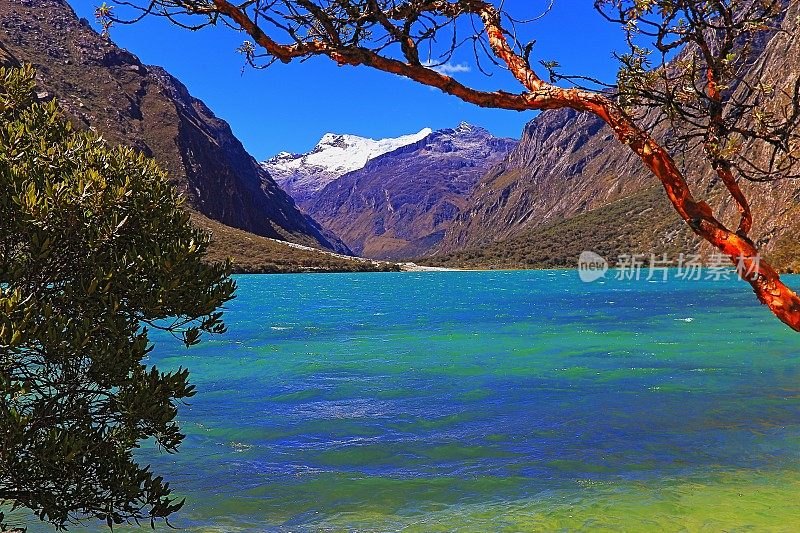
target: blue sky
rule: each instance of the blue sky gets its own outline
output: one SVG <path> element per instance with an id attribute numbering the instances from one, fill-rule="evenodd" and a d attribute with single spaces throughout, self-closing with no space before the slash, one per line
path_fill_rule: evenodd
<path id="1" fill-rule="evenodd" d="M 161 65 L 187 85 L 191 93 L 204 101 L 219 116 L 228 121 L 247 149 L 259 160 L 283 150 L 297 152 L 308 151 L 325 132 L 349 133 L 376 138 L 401 135 L 429 127 L 435 129 L 451 127 L 465 121 L 485 127 L 497 135 L 519 137 L 523 127 L 534 115 L 509 111 L 480 109 L 437 91 L 391 75 L 360 67 L 338 67 L 324 57 L 287 65 L 277 64 L 263 70 L 245 69 L 242 56 L 235 51 L 247 36 L 228 29 L 207 28 L 194 32 L 173 26 L 163 19 L 150 17 L 133 26 L 117 26 L 112 31 L 112 40 L 135 54 L 145 63 Z M 612 80 L 617 68 L 610 52 L 623 44 L 619 30 L 601 19 L 594 11 L 590 0 L 556 0 L 553 10 L 544 18 L 527 26 L 529 36 L 536 39 L 535 59 L 558 60 L 566 72 L 586 74 Z M 501 89 L 519 93 L 520 87 L 507 72 L 497 72 L 489 79 L 476 69 L 471 54 L 466 50 L 452 62 L 470 67 L 471 71 L 454 74 L 461 82 L 487 90 Z M 539 11 L 546 3 L 541 0 L 505 0 L 508 11 L 527 17 Z M 94 10 L 100 0 L 68 0 L 79 15 L 93 21 Z"/>

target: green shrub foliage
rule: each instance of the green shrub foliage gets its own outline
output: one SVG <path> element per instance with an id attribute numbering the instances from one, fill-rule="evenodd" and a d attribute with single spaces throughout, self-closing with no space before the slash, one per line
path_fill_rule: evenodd
<path id="1" fill-rule="evenodd" d="M 75 131 L 54 102 L 38 101 L 32 67 L 0 70 L 0 503 L 13 508 L 25 507 L 60 529 L 85 519 L 101 519 L 110 525 L 130 521 L 165 519 L 182 505 L 162 478 L 136 462 L 132 452 L 148 439 L 168 452 L 174 452 L 184 437 L 175 421 L 178 404 L 195 394 L 185 369 L 165 373 L 145 363 L 152 346 L 147 330 L 165 329 L 188 345 L 197 343 L 202 333 L 224 333 L 219 306 L 232 298 L 235 286 L 226 263 L 210 266 L 203 263 L 209 236 L 192 227 L 180 197 L 154 162 L 128 148 L 108 146 L 95 132 Z"/>

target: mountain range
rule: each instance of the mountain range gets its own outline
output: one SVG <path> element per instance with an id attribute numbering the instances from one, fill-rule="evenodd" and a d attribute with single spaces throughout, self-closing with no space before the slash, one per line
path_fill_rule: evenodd
<path id="1" fill-rule="evenodd" d="M 109 142 L 127 144 L 155 158 L 186 197 L 193 221 L 213 233 L 213 257 L 233 256 L 241 271 L 266 272 L 316 270 L 386 270 L 397 266 L 314 252 L 314 248 L 385 260 L 420 258 L 428 265 L 478 268 L 572 267 L 581 250 L 594 250 L 611 258 L 623 253 L 709 252 L 674 213 L 658 183 L 597 118 L 567 110 L 544 111 L 527 124 L 519 141 L 495 137 L 480 127 L 463 123 L 454 128 L 432 131 L 428 128 L 402 137 L 375 140 L 354 135 L 329 133 L 307 154 L 283 152 L 259 165 L 223 121 L 164 69 L 148 65 L 95 32 L 86 20 L 79 20 L 65 0 L 7 0 L 0 4 L 0 60 L 6 64 L 31 63 L 37 67 L 41 99 L 56 98 L 77 127 L 97 129 Z M 756 223 L 751 236 L 781 268 L 800 269 L 800 185 L 792 181 L 742 185 L 751 200 Z M 762 45 L 746 77 L 776 86 L 799 73 L 800 44 L 796 38 L 800 4 L 793 3 L 781 31 Z M 680 161 L 695 189 L 729 224 L 738 215 L 726 192 L 697 152 L 689 152 Z"/>
<path id="2" fill-rule="evenodd" d="M 354 139 L 346 135 L 328 136 L 309 154 L 297 156 L 295 160 L 312 159 L 324 153 L 330 167 L 342 168 L 359 161 L 360 167 L 334 178 L 331 173 L 314 174 L 313 167 L 303 167 L 308 173 L 303 176 L 303 190 L 288 189 L 304 209 L 324 227 L 341 238 L 352 251 L 361 256 L 379 259 L 402 259 L 425 255 L 440 242 L 451 223 L 467 204 L 466 199 L 479 179 L 493 166 L 503 160 L 517 144 L 515 140 L 494 137 L 485 129 L 462 122 L 456 128 L 434 131 L 426 130 L 414 135 L 378 142 L 376 146 L 403 145 L 367 160 L 358 143 L 339 143 L 336 151 L 329 149 L 331 139 Z M 417 136 L 416 142 L 406 143 Z"/>

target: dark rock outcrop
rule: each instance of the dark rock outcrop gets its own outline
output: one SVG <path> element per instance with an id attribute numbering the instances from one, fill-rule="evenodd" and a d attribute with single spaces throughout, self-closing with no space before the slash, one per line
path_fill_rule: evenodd
<path id="1" fill-rule="evenodd" d="M 293 202 L 247 152 L 226 123 L 214 115 L 203 102 L 191 96 L 185 86 L 161 68 L 142 64 L 137 57 L 97 34 L 85 20 L 80 20 L 64 0 L 6 0 L 0 3 L 0 41 L 5 51 L 0 53 L 34 65 L 37 69 L 41 90 L 56 97 L 77 127 L 94 128 L 110 142 L 131 146 L 155 158 L 185 195 L 191 208 L 214 220 L 263 236 L 345 251 L 345 247 L 297 209 Z"/>

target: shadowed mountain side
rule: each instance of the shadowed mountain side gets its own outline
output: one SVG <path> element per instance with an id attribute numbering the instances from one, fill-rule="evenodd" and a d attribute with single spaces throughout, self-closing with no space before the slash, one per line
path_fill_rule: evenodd
<path id="1" fill-rule="evenodd" d="M 159 67 L 143 65 L 137 57 L 97 34 L 85 20 L 79 20 L 69 5 L 63 0 L 6 0 L 0 4 L 0 41 L 9 54 L 36 67 L 43 98 L 55 97 L 76 126 L 97 129 L 109 142 L 131 146 L 156 159 L 186 197 L 190 206 L 211 219 L 264 236 L 347 252 L 341 243 L 323 232 L 296 208 L 293 202 L 247 152 L 225 121 L 218 118 L 199 100 L 191 96 L 184 85 Z"/>

